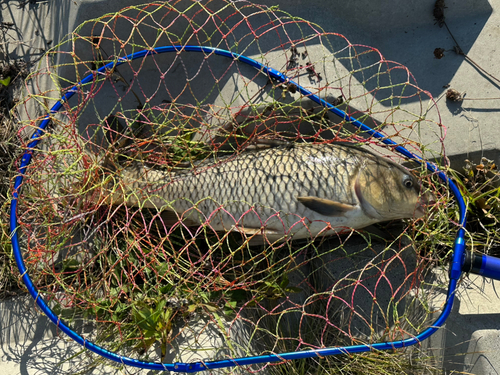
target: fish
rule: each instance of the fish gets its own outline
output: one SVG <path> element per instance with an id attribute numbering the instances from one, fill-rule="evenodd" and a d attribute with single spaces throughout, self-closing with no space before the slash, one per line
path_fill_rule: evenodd
<path id="1" fill-rule="evenodd" d="M 115 180 L 120 182 L 108 191 L 107 203 L 152 209 L 162 212 L 162 218 L 168 226 L 182 222 L 189 226 L 204 225 L 216 232 L 241 232 L 255 243 L 271 243 L 294 239 L 312 238 L 363 228 L 378 222 L 421 217 L 432 199 L 430 193 L 424 193 L 421 183 L 409 170 L 387 158 L 347 142 L 338 142 L 329 144 L 293 143 L 249 151 L 245 151 L 211 160 L 200 161 L 188 170 L 171 171 L 150 167 L 137 161 L 117 171 Z"/>

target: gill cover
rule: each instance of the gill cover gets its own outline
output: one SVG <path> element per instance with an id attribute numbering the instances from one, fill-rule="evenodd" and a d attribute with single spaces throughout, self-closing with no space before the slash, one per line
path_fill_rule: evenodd
<path id="1" fill-rule="evenodd" d="M 416 209 L 419 204 L 420 198 L 420 186 L 419 182 L 411 173 L 401 166 L 388 160 L 377 158 L 368 158 L 363 163 L 359 170 L 357 178 L 355 182 L 355 191 L 361 206 L 366 215 L 378 220 L 387 220 L 409 218 L 414 217 Z"/>

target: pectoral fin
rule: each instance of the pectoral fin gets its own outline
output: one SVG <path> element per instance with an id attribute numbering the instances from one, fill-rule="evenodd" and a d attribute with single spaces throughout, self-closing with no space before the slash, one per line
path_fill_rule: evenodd
<path id="1" fill-rule="evenodd" d="M 302 197 L 297 197 L 298 201 L 300 202 L 308 208 L 322 215 L 332 217 L 338 216 L 342 216 L 349 211 L 354 210 L 355 206 L 326 199 L 310 196 L 306 196 Z"/>

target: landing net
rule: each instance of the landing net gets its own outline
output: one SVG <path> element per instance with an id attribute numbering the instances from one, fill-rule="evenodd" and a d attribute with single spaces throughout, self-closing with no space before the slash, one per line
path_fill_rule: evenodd
<path id="1" fill-rule="evenodd" d="M 429 302 L 438 284 L 431 270 L 442 243 L 434 243 L 426 226 L 429 214 L 415 221 L 388 221 L 365 230 L 347 229 L 340 234 L 299 240 L 266 241 L 255 246 L 251 235 L 241 231 L 223 232 L 212 229 L 210 219 L 196 226 L 185 222 L 181 211 L 173 222 L 164 210 L 124 204 L 117 198 L 125 189 L 120 172 L 136 166 L 169 174 L 195 170 L 203 162 L 218 163 L 229 157 L 276 144 L 352 142 L 399 163 L 408 162 L 380 139 L 380 134 L 425 160 L 446 161 L 442 142 L 445 132 L 432 96 L 418 87 L 408 68 L 384 58 L 376 48 L 353 44 L 340 34 L 323 32 L 319 26 L 278 10 L 242 1 L 182 1 L 134 6 L 84 23 L 48 53 L 26 83 L 26 95 L 15 109 L 23 126 L 19 135 L 26 140 L 48 116 L 50 120 L 25 171 L 16 213 L 24 261 L 34 286 L 52 310 L 83 337 L 115 353 L 147 363 L 162 362 L 172 371 L 174 362 L 201 362 L 405 340 L 428 328 L 443 306 Z M 441 205 L 449 195 L 423 165 L 406 164 Z M 331 366 L 343 367 L 339 360 L 318 358 L 307 364 L 315 371 Z M 380 133 L 377 137 L 355 126 L 342 112 Z M 134 191 L 141 202 L 152 189 L 147 181 Z M 302 88 L 322 99 L 337 111 L 311 100 Z M 273 370 L 274 365 L 263 363 L 251 366 L 250 371 Z M 290 78 L 282 83 L 264 68 Z M 258 62 L 257 68 L 237 58 L 246 56 Z M 210 47 L 191 51 L 186 46 Z M 59 101 L 60 111 L 50 110 Z M 248 197 L 234 196 L 235 202 Z M 456 231 L 453 222 L 447 230 Z"/>

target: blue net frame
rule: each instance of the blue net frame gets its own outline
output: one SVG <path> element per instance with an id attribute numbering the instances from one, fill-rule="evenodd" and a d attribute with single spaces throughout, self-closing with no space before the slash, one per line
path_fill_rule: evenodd
<path id="1" fill-rule="evenodd" d="M 227 57 L 252 66 L 263 74 L 282 83 L 293 84 L 301 94 L 329 110 L 367 134 L 376 138 L 397 152 L 408 158 L 425 164 L 429 171 L 438 175 L 441 181 L 452 193 L 456 199 L 460 212 L 459 229 L 455 239 L 450 267 L 450 277 L 445 305 L 440 315 L 432 325 L 417 335 L 405 340 L 311 350 L 247 357 L 216 361 L 187 363 L 171 363 L 147 362 L 120 355 L 105 349 L 87 340 L 72 329 L 56 314 L 49 307 L 33 283 L 24 263 L 18 235 L 17 208 L 21 185 L 27 168 L 31 161 L 33 153 L 51 121 L 51 116 L 60 110 L 64 102 L 68 101 L 77 91 L 79 86 L 88 83 L 94 78 L 94 74 L 89 74 L 73 87 L 52 107 L 31 137 L 20 162 L 18 175 L 15 180 L 11 202 L 10 217 L 11 239 L 15 260 L 23 281 L 31 295 L 39 307 L 58 328 L 79 344 L 98 355 L 121 364 L 146 369 L 179 372 L 193 372 L 214 369 L 316 357 L 360 353 L 375 350 L 391 350 L 416 345 L 428 338 L 439 329 L 450 315 L 458 282 L 461 276 L 465 253 L 466 204 L 459 189 L 445 174 L 432 164 L 423 160 L 395 142 L 322 99 L 278 71 L 243 55 L 217 48 L 189 45 L 185 46 L 173 45 L 135 52 L 98 68 L 97 73 L 103 73 L 129 61 L 163 53 L 180 53 L 199 52 Z"/>

